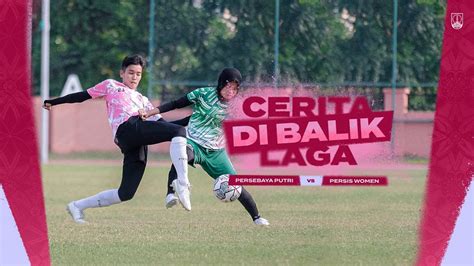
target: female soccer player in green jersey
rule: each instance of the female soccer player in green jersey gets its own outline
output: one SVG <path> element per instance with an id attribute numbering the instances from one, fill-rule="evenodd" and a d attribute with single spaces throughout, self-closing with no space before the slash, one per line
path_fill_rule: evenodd
<path id="1" fill-rule="evenodd" d="M 164 104 L 154 109 L 144 112 L 142 118 L 144 119 L 157 114 L 184 107 L 194 104 L 192 114 L 189 119 L 189 123 L 187 129 L 187 146 L 188 162 L 190 165 L 199 164 L 211 177 L 215 179 L 224 174 L 237 174 L 224 148 L 225 144 L 222 123 L 227 113 L 228 105 L 228 101 L 237 95 L 242 79 L 240 72 L 234 68 L 224 68 L 220 74 L 217 87 L 206 87 L 197 89 L 178 99 Z M 251 195 L 244 187 L 238 199 L 253 219 L 254 223 L 258 225 L 269 225 L 268 221 L 260 216 L 256 204 Z M 174 194 L 172 187 L 177 177 L 176 169 L 172 165 L 168 178 L 168 190 L 166 198 L 166 207 L 170 208 L 178 204 L 179 200 Z"/>

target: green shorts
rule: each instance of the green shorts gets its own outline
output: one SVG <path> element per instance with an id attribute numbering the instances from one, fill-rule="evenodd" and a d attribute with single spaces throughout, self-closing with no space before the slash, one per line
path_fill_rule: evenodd
<path id="1" fill-rule="evenodd" d="M 201 146 L 190 139 L 188 139 L 187 142 L 192 148 L 194 152 L 194 164 L 198 164 L 214 179 L 224 174 L 236 174 L 236 172 L 225 150 L 226 149 L 213 150 L 207 149 Z"/>

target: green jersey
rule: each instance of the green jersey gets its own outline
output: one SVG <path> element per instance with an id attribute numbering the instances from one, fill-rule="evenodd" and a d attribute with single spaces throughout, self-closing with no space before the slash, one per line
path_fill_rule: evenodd
<path id="1" fill-rule="evenodd" d="M 215 87 L 203 87 L 195 90 L 187 94 L 188 100 L 194 103 L 193 112 L 189 122 L 187 132 L 188 138 L 205 148 L 215 150 L 224 148 L 225 144 L 222 123 L 227 113 L 228 104 L 227 103 L 220 101 Z"/>

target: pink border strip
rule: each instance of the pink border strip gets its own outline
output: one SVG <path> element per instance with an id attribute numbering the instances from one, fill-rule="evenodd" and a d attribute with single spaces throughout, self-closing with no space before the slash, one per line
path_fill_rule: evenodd
<path id="1" fill-rule="evenodd" d="M 431 159 L 426 189 L 424 210 L 419 233 L 419 249 L 417 265 L 440 265 L 444 255 L 463 201 L 472 178 L 472 164 L 474 156 L 474 89 L 471 84 L 474 73 L 474 27 L 472 23 L 474 18 L 474 3 L 468 0 L 460 1 L 449 0 L 445 20 L 445 28 L 441 60 L 439 84 L 432 144 Z M 451 27 L 450 13 L 464 13 L 464 24 L 462 28 L 457 30 Z"/>
<path id="2" fill-rule="evenodd" d="M 0 182 L 9 201 L 11 210 L 30 261 L 32 265 L 51 265 L 50 257 L 46 221 L 36 137 L 35 123 L 33 117 L 31 94 L 31 77 L 30 73 L 31 65 L 31 20 L 32 0 L 25 1 L 1 1 L 0 10 L 0 68 Z"/>

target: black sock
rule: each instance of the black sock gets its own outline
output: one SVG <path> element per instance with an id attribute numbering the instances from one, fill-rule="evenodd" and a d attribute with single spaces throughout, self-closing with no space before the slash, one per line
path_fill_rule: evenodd
<path id="1" fill-rule="evenodd" d="M 261 218 L 260 217 L 256 204 L 251 195 L 244 187 L 242 187 L 242 191 L 240 196 L 238 199 L 241 204 L 242 204 L 254 221 L 257 219 Z"/>
<path id="2" fill-rule="evenodd" d="M 168 175 L 168 177 L 167 194 L 165 195 L 172 194 L 174 194 L 174 191 L 171 185 L 174 180 L 177 179 L 177 173 L 175 168 L 172 164 Z"/>

